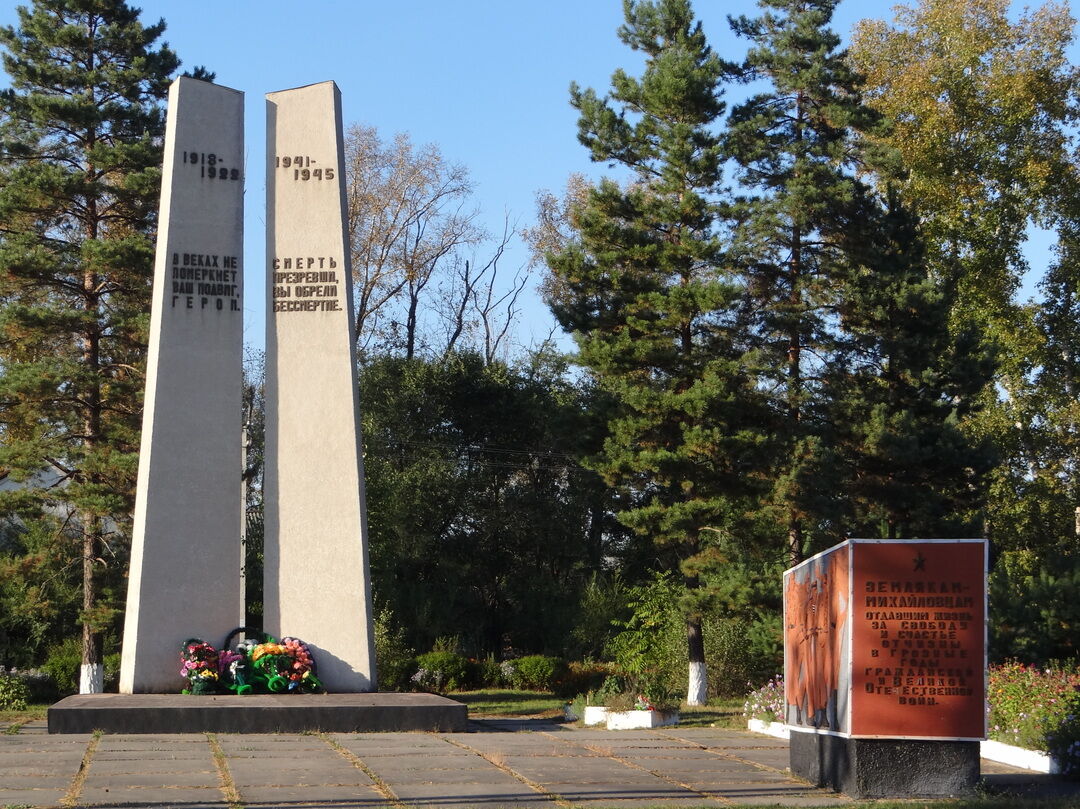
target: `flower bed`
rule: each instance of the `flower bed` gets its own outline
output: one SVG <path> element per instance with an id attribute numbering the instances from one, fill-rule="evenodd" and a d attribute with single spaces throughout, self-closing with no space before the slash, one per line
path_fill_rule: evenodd
<path id="1" fill-rule="evenodd" d="M 1049 755 L 1061 773 L 1075 775 L 1080 773 L 1080 670 L 1058 666 L 1038 667 L 1012 662 L 992 667 L 988 671 L 989 737 L 994 741 Z"/>
<path id="2" fill-rule="evenodd" d="M 1037 667 L 1012 662 L 990 667 L 988 673 L 988 740 L 982 747 L 983 757 L 1042 772 L 1059 773 L 1075 777 L 1080 775 L 1080 668 L 1059 666 Z M 782 675 L 777 675 L 764 685 L 751 691 L 744 704 L 744 714 L 750 722 L 749 729 L 778 736 L 784 713 L 784 685 Z"/>
<path id="3" fill-rule="evenodd" d="M 783 675 L 778 674 L 763 685 L 752 690 L 744 703 L 744 715 L 749 719 L 754 719 L 767 723 L 784 721 L 785 700 L 784 695 L 784 680 Z M 746 684 L 752 686 L 751 682 Z"/>

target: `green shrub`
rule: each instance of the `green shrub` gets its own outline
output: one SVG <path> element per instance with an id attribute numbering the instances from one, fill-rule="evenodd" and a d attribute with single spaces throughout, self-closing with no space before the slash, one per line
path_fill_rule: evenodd
<path id="1" fill-rule="evenodd" d="M 51 676 L 39 669 L 28 669 L 26 670 L 10 670 L 9 675 L 18 678 L 28 690 L 27 702 L 32 703 L 51 703 L 57 701 L 60 696 L 56 685 Z"/>
<path id="2" fill-rule="evenodd" d="M 554 691 L 557 681 L 565 668 L 565 664 L 560 658 L 537 655 L 531 655 L 519 658 L 513 661 L 515 667 L 512 684 L 515 688 L 527 690 L 544 691 Z"/>
<path id="3" fill-rule="evenodd" d="M 26 710 L 30 697 L 30 690 L 20 677 L 12 674 L 0 673 L 0 710 Z"/>
<path id="4" fill-rule="evenodd" d="M 49 647 L 45 662 L 41 666 L 42 670 L 51 677 L 61 695 L 75 694 L 78 690 L 79 684 L 80 669 L 82 658 L 81 639 L 77 637 L 70 637 Z"/>
<path id="5" fill-rule="evenodd" d="M 433 651 L 416 657 L 417 671 L 412 675 L 411 680 L 414 686 L 424 690 L 442 693 L 448 691 L 462 690 L 468 683 L 468 674 L 469 664 L 467 659 L 461 655 L 451 651 Z"/>
<path id="6" fill-rule="evenodd" d="M 1044 559 L 1028 551 L 1007 551 L 1001 555 L 989 578 L 990 620 L 990 660 L 996 662 L 1014 659 L 1029 663 L 1069 659 L 1080 656 L 1080 601 L 1075 596 L 1080 586 L 1080 558 L 1056 555 Z"/>
<path id="7" fill-rule="evenodd" d="M 503 685 L 503 681 L 500 663 L 494 659 L 494 655 L 489 654 L 485 659 L 470 661 L 471 675 L 471 684 L 478 688 L 484 689 L 497 688 Z"/>
<path id="8" fill-rule="evenodd" d="M 570 662 L 556 684 L 555 691 L 556 695 L 567 699 L 599 689 L 604 681 L 612 672 L 612 666 L 608 663 L 587 661 L 588 662 Z"/>
<path id="9" fill-rule="evenodd" d="M 407 645 L 404 627 L 394 627 L 393 613 L 388 607 L 378 611 L 374 623 L 374 635 L 377 673 L 380 689 L 387 691 L 405 690 L 408 686 L 410 677 L 417 668 L 417 664 L 414 650 Z"/>
<path id="10" fill-rule="evenodd" d="M 685 695 L 688 677 L 688 659 L 685 618 L 679 607 L 683 589 L 670 574 L 662 574 L 646 585 L 630 588 L 631 617 L 620 625 L 621 631 L 613 637 L 606 650 L 628 677 L 630 689 L 664 702 L 676 701 Z M 747 681 L 763 682 L 783 665 L 781 619 L 778 613 L 754 620 L 706 614 L 702 622 L 708 681 L 708 692 L 710 697 L 743 697 Z"/>
<path id="11" fill-rule="evenodd" d="M 117 652 L 105 655 L 103 659 L 103 685 L 104 691 L 111 693 L 116 693 L 119 689 L 119 685 L 121 658 L 121 653 Z"/>

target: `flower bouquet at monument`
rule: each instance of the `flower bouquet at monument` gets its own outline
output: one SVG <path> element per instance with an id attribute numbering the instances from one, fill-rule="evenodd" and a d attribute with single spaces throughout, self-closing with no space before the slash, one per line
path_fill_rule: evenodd
<path id="1" fill-rule="evenodd" d="M 293 637 L 286 637 L 279 641 L 263 632 L 245 627 L 240 627 L 229 634 L 220 652 L 203 640 L 194 638 L 185 641 L 181 651 L 181 675 L 188 679 L 189 687 L 182 692 L 188 694 L 212 694 L 225 689 L 239 695 L 251 693 L 317 693 L 325 690 L 316 675 L 316 665 L 310 649 L 303 641 Z M 232 641 L 241 634 L 247 636 L 230 649 Z"/>
<path id="2" fill-rule="evenodd" d="M 317 678 L 315 664 L 309 648 L 299 639 L 288 637 L 278 641 L 271 639 L 267 642 L 249 646 L 249 656 L 257 683 L 271 693 L 297 692 L 302 693 L 318 692 L 323 690 L 321 683 Z"/>
<path id="3" fill-rule="evenodd" d="M 180 655 L 181 659 L 180 675 L 187 679 L 189 686 L 182 691 L 186 694 L 211 694 L 216 692 L 220 676 L 218 666 L 219 654 L 215 648 L 208 643 L 198 638 L 190 638 L 184 642 Z"/>
<path id="4" fill-rule="evenodd" d="M 243 658 L 243 662 L 231 663 L 242 675 L 245 683 L 258 693 L 312 693 L 325 691 L 316 674 L 316 665 L 310 649 L 303 641 L 293 637 L 285 637 L 279 641 L 261 631 L 239 628 L 226 639 L 226 646 L 242 631 L 247 637 L 237 645 L 233 653 Z M 238 689 L 236 693 L 245 693 L 248 691 Z"/>

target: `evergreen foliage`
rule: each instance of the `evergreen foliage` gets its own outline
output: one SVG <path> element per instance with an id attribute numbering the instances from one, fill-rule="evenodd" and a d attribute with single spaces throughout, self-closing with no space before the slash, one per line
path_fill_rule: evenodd
<path id="1" fill-rule="evenodd" d="M 560 651 L 579 617 L 582 590 L 593 577 L 609 565 L 634 569 L 636 547 L 610 518 L 610 497 L 596 476 L 577 465 L 574 454 L 591 429 L 587 413 L 597 399 L 563 379 L 563 366 L 540 357 L 519 365 L 487 364 L 478 353 L 455 353 L 441 360 L 372 357 L 362 368 L 363 432 L 373 587 L 376 603 L 389 608 L 408 633 L 405 642 L 415 649 L 428 649 L 441 636 L 458 635 L 470 655 Z"/>
<path id="2" fill-rule="evenodd" d="M 551 301 L 556 317 L 577 342 L 580 361 L 617 403 L 602 452 L 589 463 L 624 495 L 618 519 L 655 542 L 662 566 L 682 573 L 690 664 L 705 664 L 700 624 L 710 596 L 702 575 L 729 556 L 754 481 L 762 442 L 757 390 L 748 374 L 731 315 L 741 289 L 724 270 L 720 235 L 721 145 L 713 126 L 724 110 L 720 87 L 729 68 L 709 47 L 687 1 L 624 2 L 625 24 L 619 30 L 620 40 L 646 57 L 641 78 L 616 70 L 610 94 L 602 98 L 592 90 L 571 89 L 572 104 L 580 112 L 579 139 L 596 160 L 619 165 L 631 173 L 625 186 L 607 178 L 594 186 L 573 213 L 576 238 L 547 258 L 559 292 Z M 691 702 L 696 705 L 705 695 L 690 693 Z"/>
<path id="3" fill-rule="evenodd" d="M 861 100 L 859 76 L 850 68 L 829 25 L 836 1 L 762 0 L 762 16 L 732 20 L 736 32 L 752 40 L 743 75 L 770 85 L 731 111 L 727 141 L 745 195 L 736 202 L 732 260 L 747 280 L 743 325 L 759 361 L 760 382 L 771 392 L 774 428 L 780 444 L 773 472 L 774 485 L 766 506 L 786 530 L 787 557 L 791 564 L 852 534 L 914 537 L 955 535 L 980 501 L 980 481 L 990 458 L 961 434 L 958 424 L 987 382 L 992 366 L 968 331 L 953 339 L 948 332 L 949 296 L 928 270 L 916 219 L 895 193 L 896 155 L 875 143 L 888 124 Z M 860 178 L 871 173 L 882 180 L 879 194 Z"/>
<path id="4" fill-rule="evenodd" d="M 743 69 L 746 80 L 764 80 L 770 86 L 733 109 L 725 143 L 737 166 L 737 178 L 748 193 L 736 202 L 732 260 L 747 279 L 743 326 L 756 353 L 763 384 L 772 394 L 773 426 L 780 443 L 772 475 L 775 482 L 768 503 L 785 532 L 788 560 L 796 564 L 809 548 L 822 549 L 842 537 L 844 472 L 830 376 L 843 375 L 844 337 L 837 328 L 842 317 L 852 315 L 846 293 L 854 265 L 846 228 L 875 217 L 874 203 L 854 174 L 868 160 L 856 135 L 881 125 L 881 118 L 860 102 L 857 78 L 838 49 L 839 39 L 828 27 L 836 0 L 761 0 L 761 17 L 732 19 L 734 31 L 752 42 Z"/>
<path id="5" fill-rule="evenodd" d="M 12 85 L 0 94 L 0 159 L 0 408 L 3 414 L 0 466 L 27 485 L 18 496 L 25 511 L 35 504 L 41 511 L 62 501 L 75 511 L 55 541 L 69 541 L 65 556 L 82 564 L 83 663 L 101 663 L 100 634 L 115 624 L 127 550 L 126 528 L 133 502 L 156 211 L 159 190 L 164 96 L 179 62 L 171 49 L 155 45 L 165 24 L 141 25 L 137 10 L 118 0 L 37 0 L 29 7 L 19 7 L 19 26 L 0 29 L 4 66 Z M 33 477 L 49 465 L 60 471 L 60 481 L 46 490 Z"/>

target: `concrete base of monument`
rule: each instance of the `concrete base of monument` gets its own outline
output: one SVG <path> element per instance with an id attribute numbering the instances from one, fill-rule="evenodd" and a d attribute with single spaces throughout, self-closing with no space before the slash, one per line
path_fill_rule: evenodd
<path id="1" fill-rule="evenodd" d="M 353 693 L 349 694 L 324 694 L 224 695 L 202 696 L 174 694 L 95 694 L 69 696 L 48 709 L 48 733 L 81 734 L 98 730 L 108 733 L 143 734 L 169 734 L 210 732 L 231 733 L 264 733 L 309 731 L 352 732 L 422 731 L 459 732 L 467 729 L 467 706 L 447 698 L 425 693 Z"/>
<path id="2" fill-rule="evenodd" d="M 880 739 L 853 739 L 809 732 L 800 732 L 792 728 L 790 735 L 790 766 L 792 773 L 819 786 L 831 788 L 858 799 L 879 798 L 926 798 L 966 796 L 974 793 L 980 778 L 980 744 L 973 741 L 931 741 Z"/>

